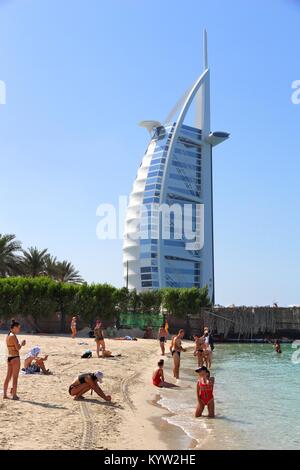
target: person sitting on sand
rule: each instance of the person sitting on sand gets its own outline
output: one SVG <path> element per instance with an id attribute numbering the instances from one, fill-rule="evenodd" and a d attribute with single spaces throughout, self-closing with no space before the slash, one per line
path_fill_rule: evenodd
<path id="1" fill-rule="evenodd" d="M 199 379 L 197 383 L 197 406 L 195 414 L 195 417 L 201 417 L 205 407 L 207 406 L 208 410 L 208 417 L 213 418 L 215 417 L 215 412 L 214 397 L 213 393 L 215 381 L 213 377 L 210 377 L 210 373 L 208 369 L 204 366 L 195 370 L 195 372 L 199 374 Z"/>
<path id="2" fill-rule="evenodd" d="M 103 374 L 101 371 L 98 371 L 94 373 L 86 373 L 79 375 L 69 387 L 69 394 L 74 397 L 74 400 L 79 400 L 84 399 L 83 395 L 89 391 L 94 391 L 102 398 L 106 401 L 111 402 L 111 396 L 104 393 L 98 384 L 102 384 Z"/>
<path id="3" fill-rule="evenodd" d="M 174 366 L 173 371 L 174 377 L 179 380 L 180 360 L 180 356 L 181 352 L 185 352 L 187 350 L 182 347 L 182 340 L 184 336 L 185 332 L 182 328 L 181 330 L 179 330 L 178 334 L 173 340 L 172 345 L 173 343 L 172 350 L 173 362 Z"/>
<path id="4" fill-rule="evenodd" d="M 25 339 L 20 344 L 16 335 L 20 333 L 21 328 L 20 323 L 13 319 L 11 322 L 10 329 L 9 333 L 6 339 L 6 343 L 8 351 L 7 370 L 7 374 L 4 382 L 3 391 L 3 399 L 8 399 L 7 392 L 8 387 L 11 380 L 12 380 L 12 384 L 11 393 L 13 400 L 19 400 L 19 397 L 17 395 L 17 390 L 18 378 L 20 370 L 20 355 L 19 351 L 26 343 Z"/>
<path id="5" fill-rule="evenodd" d="M 164 368 L 164 361 L 162 358 L 158 363 L 158 369 L 156 369 L 153 373 L 152 379 L 153 385 L 154 385 L 161 388 L 172 388 L 176 387 L 176 385 L 171 383 L 165 382 L 164 375 L 163 366 Z"/>
<path id="6" fill-rule="evenodd" d="M 96 343 L 96 349 L 97 357 L 100 358 L 100 348 L 101 346 L 102 353 L 102 357 L 104 357 L 105 347 L 104 335 L 103 333 L 102 324 L 100 320 L 97 320 L 96 323 L 94 330 L 95 339 Z"/>
<path id="7" fill-rule="evenodd" d="M 282 353 L 280 341 L 278 340 L 279 339 L 275 340 L 274 344 L 274 348 L 276 353 L 280 354 Z"/>
<path id="8" fill-rule="evenodd" d="M 165 325 L 162 325 L 159 330 L 158 335 L 160 345 L 162 356 L 166 355 L 165 354 L 165 344 L 167 341 L 168 336 L 168 332 L 166 330 Z"/>
<path id="9" fill-rule="evenodd" d="M 77 321 L 76 316 L 73 316 L 71 322 L 71 328 L 72 338 L 75 339 L 77 334 Z"/>
<path id="10" fill-rule="evenodd" d="M 24 366 L 22 370 L 26 373 L 27 373 L 31 374 L 40 372 L 41 369 L 43 373 L 43 374 L 47 375 L 51 374 L 50 370 L 45 368 L 45 363 L 48 358 L 48 354 L 43 357 L 39 357 L 40 351 L 41 353 L 41 348 L 37 346 L 33 348 L 26 354 L 24 362 Z"/>
<path id="11" fill-rule="evenodd" d="M 194 334 L 195 346 L 194 356 L 197 357 L 198 365 L 198 367 L 202 367 L 204 362 L 204 342 L 204 338 L 199 335 L 196 334 L 195 336 Z"/>

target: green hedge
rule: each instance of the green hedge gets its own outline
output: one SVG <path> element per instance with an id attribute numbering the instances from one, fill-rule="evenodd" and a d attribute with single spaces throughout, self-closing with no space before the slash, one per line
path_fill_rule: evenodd
<path id="1" fill-rule="evenodd" d="M 21 316 L 31 316 L 36 320 L 48 318 L 60 311 L 62 319 L 62 326 L 66 316 L 78 314 L 83 322 L 91 324 L 97 318 L 104 320 L 118 318 L 120 313 L 125 314 L 138 315 L 142 313 L 156 315 L 160 310 L 161 306 L 173 316 L 184 317 L 188 314 L 197 314 L 201 308 L 210 306 L 207 288 L 199 289 L 169 288 L 139 293 L 133 291 L 129 291 L 125 288 L 118 289 L 108 284 L 84 284 L 80 285 L 58 282 L 46 277 L 29 278 L 25 277 L 0 278 L 0 318 L 5 319 Z"/>

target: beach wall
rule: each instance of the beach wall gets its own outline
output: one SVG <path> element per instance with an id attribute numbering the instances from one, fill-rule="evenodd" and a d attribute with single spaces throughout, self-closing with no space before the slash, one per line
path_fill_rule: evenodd
<path id="1" fill-rule="evenodd" d="M 262 339 L 266 338 L 285 337 L 292 339 L 300 338 L 300 308 L 250 307 L 233 307 L 227 308 L 223 308 L 203 309 L 199 315 L 188 315 L 184 318 L 178 318 L 171 315 L 165 315 L 169 325 L 169 332 L 172 334 L 177 333 L 179 329 L 184 328 L 187 338 L 194 334 L 203 332 L 204 326 L 208 326 L 218 340 L 227 340 L 231 339 L 240 340 Z M 30 333 L 39 333 L 54 334 L 61 333 L 61 321 L 60 314 L 58 313 L 47 319 L 34 320 L 33 318 L 19 316 L 17 319 L 21 322 L 23 331 Z M 116 322 L 112 319 L 107 321 L 103 321 L 103 325 L 105 329 L 114 327 Z M 126 334 L 133 336 L 141 337 L 141 330 L 133 333 L 133 329 L 126 329 Z M 9 326 L 9 321 L 0 321 L 0 329 L 7 330 Z M 67 317 L 66 322 L 65 333 L 70 333 L 70 324 L 71 318 Z M 79 331 L 88 326 L 78 319 L 77 326 Z M 156 337 L 156 332 L 157 328 L 153 327 L 153 337 Z M 118 336 L 122 335 L 122 331 L 118 329 Z"/>
<path id="2" fill-rule="evenodd" d="M 200 315 L 194 316 L 189 315 L 184 319 L 175 318 L 169 315 L 168 318 L 170 332 L 175 333 L 181 328 L 185 329 L 187 336 L 195 334 L 203 331 L 204 326 L 208 326 L 215 336 L 221 340 L 232 339 L 259 339 L 279 337 L 287 337 L 293 339 L 300 338 L 300 308 L 260 307 L 233 307 L 227 308 L 223 308 L 203 309 Z"/>

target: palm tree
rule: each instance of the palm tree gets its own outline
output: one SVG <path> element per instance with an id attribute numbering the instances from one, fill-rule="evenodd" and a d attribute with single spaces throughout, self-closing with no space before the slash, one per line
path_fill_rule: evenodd
<path id="1" fill-rule="evenodd" d="M 57 275 L 57 258 L 52 256 L 49 254 L 47 254 L 45 260 L 45 274 L 50 277 L 54 279 L 56 279 Z"/>
<path id="2" fill-rule="evenodd" d="M 64 261 L 56 263 L 56 274 L 55 276 L 56 280 L 67 283 L 80 284 L 84 282 L 82 278 L 79 273 L 70 262 L 69 262 L 65 260 Z"/>
<path id="3" fill-rule="evenodd" d="M 21 259 L 20 265 L 23 275 L 27 276 L 34 277 L 42 275 L 45 275 L 45 269 L 47 256 L 49 256 L 46 249 L 42 250 L 38 250 L 38 248 L 34 247 L 30 247 L 27 251 L 23 250 L 23 256 Z"/>
<path id="4" fill-rule="evenodd" d="M 21 243 L 15 239 L 15 235 L 11 234 L 0 234 L 0 277 L 4 277 L 18 273 L 18 267 L 19 257 L 17 254 L 17 252 L 21 251 Z"/>

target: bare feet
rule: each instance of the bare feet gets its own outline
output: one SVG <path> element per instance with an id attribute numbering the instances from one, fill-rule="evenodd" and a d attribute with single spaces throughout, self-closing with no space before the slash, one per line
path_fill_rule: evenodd
<path id="1" fill-rule="evenodd" d="M 86 399 L 82 396 L 75 396 L 74 399 L 76 401 L 80 401 Z"/>
<path id="2" fill-rule="evenodd" d="M 5 396 L 4 394 L 3 399 L 9 399 L 9 398 L 6 394 Z"/>
<path id="3" fill-rule="evenodd" d="M 15 394 L 12 398 L 12 400 L 13 400 L 17 401 L 21 399 L 16 395 Z"/>

